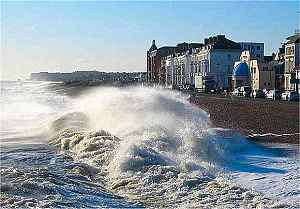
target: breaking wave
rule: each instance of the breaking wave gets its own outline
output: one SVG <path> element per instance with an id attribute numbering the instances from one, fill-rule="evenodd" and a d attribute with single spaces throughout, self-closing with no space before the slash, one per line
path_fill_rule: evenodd
<path id="1" fill-rule="evenodd" d="M 70 155 L 77 162 L 88 164 L 92 169 L 85 169 L 90 179 L 100 184 L 108 190 L 131 201 L 140 202 L 147 207 L 160 208 L 176 207 L 181 208 L 242 208 L 271 207 L 273 202 L 265 198 L 259 193 L 244 189 L 226 180 L 222 165 L 233 160 L 235 154 L 251 146 L 243 137 L 230 131 L 212 128 L 208 113 L 189 103 L 188 98 L 181 93 L 162 89 L 139 87 L 132 88 L 102 88 L 84 95 L 74 101 L 74 110 L 64 115 L 52 123 L 50 144 L 54 145 L 60 151 L 66 155 Z"/>

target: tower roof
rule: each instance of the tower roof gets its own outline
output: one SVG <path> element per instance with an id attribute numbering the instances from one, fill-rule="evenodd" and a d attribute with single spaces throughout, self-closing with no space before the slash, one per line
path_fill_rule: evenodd
<path id="1" fill-rule="evenodd" d="M 240 63 L 234 67 L 232 75 L 234 76 L 232 77 L 246 77 L 250 76 L 250 71 L 247 63 L 243 62 Z"/>
<path id="2" fill-rule="evenodd" d="M 155 40 L 152 41 L 152 45 L 149 50 L 149 51 L 153 51 L 157 49 L 156 45 L 155 44 Z"/>

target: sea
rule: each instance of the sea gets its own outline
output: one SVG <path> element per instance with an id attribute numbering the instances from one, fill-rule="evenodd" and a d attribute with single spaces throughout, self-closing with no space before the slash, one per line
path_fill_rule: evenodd
<path id="1" fill-rule="evenodd" d="M 1 171 L 0 208 L 202 208 L 206 209 L 251 208 L 300 208 L 299 150 L 297 145 L 279 144 L 265 144 L 257 143 L 232 130 L 215 127 L 210 118 L 210 114 L 188 102 L 188 96 L 180 92 L 156 87 L 137 86 L 133 87 L 95 87 L 77 94 L 69 94 L 76 91 L 76 87 L 66 88 L 59 83 L 30 81 L 1 81 L 1 107 L 0 124 L 1 142 L 0 167 Z"/>

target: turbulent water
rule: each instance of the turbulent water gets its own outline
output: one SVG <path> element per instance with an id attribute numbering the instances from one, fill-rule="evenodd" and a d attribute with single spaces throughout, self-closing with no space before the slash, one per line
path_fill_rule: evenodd
<path id="1" fill-rule="evenodd" d="M 262 146 L 249 141 L 234 131 L 215 128 L 211 122 L 208 113 L 190 104 L 185 96 L 178 92 L 155 88 L 138 87 L 118 88 L 99 87 L 74 97 L 68 96 L 68 90 L 57 88 L 55 83 L 27 82 L 1 82 L 1 208 L 33 207 L 48 208 L 169 208 L 300 208 L 298 147 L 283 145 Z"/>

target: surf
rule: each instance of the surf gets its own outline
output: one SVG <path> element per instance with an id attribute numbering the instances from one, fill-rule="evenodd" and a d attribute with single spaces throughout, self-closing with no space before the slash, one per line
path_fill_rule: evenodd
<path id="1" fill-rule="evenodd" d="M 238 133 L 229 132 L 226 136 L 226 130 L 217 129 L 212 126 L 208 113 L 189 103 L 187 95 L 181 93 L 160 88 L 136 87 L 122 88 L 106 87 L 87 92 L 74 101 L 74 110 L 85 118 L 85 126 L 69 127 L 70 121 L 81 121 L 77 114 L 68 113 L 53 123 L 60 127 L 57 132 L 53 132 L 50 144 L 54 145 L 57 149 L 72 156 L 75 161 L 82 162 L 96 168 L 90 175 L 94 181 L 99 182 L 110 191 L 131 201 L 138 201 L 149 207 L 196 207 L 251 207 L 258 204 L 270 206 L 273 202 L 265 198 L 259 193 L 239 187 L 225 178 L 224 166 L 234 159 L 234 155 L 252 146 Z M 230 191 L 230 195 L 224 195 L 225 191 Z"/>

